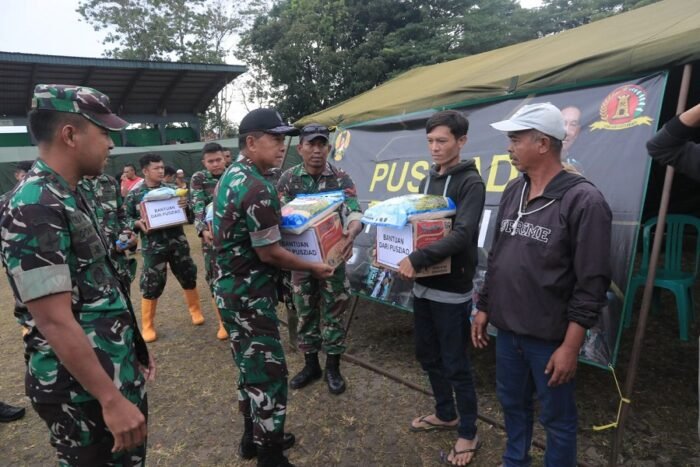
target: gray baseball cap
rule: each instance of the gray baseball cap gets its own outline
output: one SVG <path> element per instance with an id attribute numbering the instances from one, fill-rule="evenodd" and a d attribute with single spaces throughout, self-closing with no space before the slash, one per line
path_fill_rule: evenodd
<path id="1" fill-rule="evenodd" d="M 563 117 L 561 113 L 560 109 L 550 103 L 540 103 L 536 104 L 524 105 L 508 119 L 490 124 L 496 130 L 507 132 L 514 132 L 534 129 L 559 140 L 564 140 L 566 136 L 566 131 Z"/>

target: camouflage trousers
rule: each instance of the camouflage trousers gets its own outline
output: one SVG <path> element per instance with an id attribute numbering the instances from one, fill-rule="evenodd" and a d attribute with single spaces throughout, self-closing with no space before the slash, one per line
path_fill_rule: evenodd
<path id="1" fill-rule="evenodd" d="M 104 422 L 101 405 L 95 400 L 89 402 L 56 404 L 48 403 L 33 403 L 33 407 L 49 428 L 51 445 L 56 449 L 59 466 L 117 466 L 122 467 L 141 466 L 145 465 L 146 451 L 146 443 L 130 451 L 113 453 L 111 451 L 114 443 L 114 439 Z M 146 418 L 148 418 L 148 407 L 147 398 L 145 394 L 142 400 L 132 400 L 139 408 Z"/>
<path id="2" fill-rule="evenodd" d="M 239 371 L 238 384 L 238 395 L 239 409 L 242 414 L 252 418 L 254 426 L 254 440 L 257 445 L 281 443 L 283 438 L 287 401 L 287 380 L 288 372 L 278 329 L 278 322 L 274 305 L 270 299 L 256 299 L 249 301 L 243 298 L 240 309 L 235 310 L 224 308 L 220 309 L 224 326 L 229 334 L 232 354 Z"/>
<path id="3" fill-rule="evenodd" d="M 196 288 L 197 268 L 190 255 L 189 246 L 181 246 L 171 250 L 157 253 L 143 252 L 143 266 L 140 281 L 140 288 L 143 298 L 148 299 L 155 299 L 159 298 L 163 291 L 166 283 L 167 275 L 167 265 L 169 264 L 173 273 L 183 289 L 188 290 Z"/>
<path id="4" fill-rule="evenodd" d="M 119 253 L 115 251 L 111 253 L 111 257 L 116 265 L 117 271 L 126 279 L 128 284 L 131 284 L 135 278 L 136 274 L 137 266 L 137 262 L 135 258 L 131 257 L 127 257 L 124 253 Z"/>
<path id="5" fill-rule="evenodd" d="M 345 350 L 345 332 L 343 324 L 343 317 L 349 298 L 349 291 L 350 285 L 345 273 L 345 264 L 337 267 L 333 276 L 324 280 L 315 279 L 308 273 L 293 271 L 292 276 L 293 300 L 299 319 L 298 330 L 299 348 L 303 353 L 319 352 L 322 348 L 328 354 L 342 354 Z"/>
<path id="6" fill-rule="evenodd" d="M 202 241 L 202 248 L 205 270 L 205 279 L 210 289 L 213 294 L 213 279 L 214 281 L 213 273 L 215 262 L 215 252 L 213 246 L 206 244 Z"/>

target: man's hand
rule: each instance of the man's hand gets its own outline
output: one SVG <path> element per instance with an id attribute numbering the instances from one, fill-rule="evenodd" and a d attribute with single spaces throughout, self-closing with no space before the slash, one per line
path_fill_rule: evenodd
<path id="1" fill-rule="evenodd" d="M 342 242 L 345 242 L 342 249 L 342 256 L 345 261 L 349 260 L 352 256 L 353 252 L 354 237 L 348 234 L 344 234 Z"/>
<path id="2" fill-rule="evenodd" d="M 213 242 L 213 236 L 212 232 L 207 229 L 206 229 L 202 231 L 201 237 L 204 243 L 210 246 Z"/>
<path id="3" fill-rule="evenodd" d="M 102 411 L 104 420 L 107 427 L 114 437 L 114 444 L 111 452 L 117 452 L 125 450 L 130 450 L 144 443 L 146 439 L 147 433 L 146 419 L 138 407 L 119 394 L 116 398 L 102 405 Z"/>
<path id="4" fill-rule="evenodd" d="M 147 382 L 151 382 L 155 381 L 156 373 L 156 364 L 152 352 L 149 352 L 149 358 L 148 367 L 142 366 L 144 365 L 139 364 L 139 367 Z"/>
<path id="5" fill-rule="evenodd" d="M 478 310 L 471 324 L 471 336 L 472 342 L 475 348 L 483 349 L 488 345 L 490 338 L 487 332 L 488 314 L 480 310 Z"/>
<path id="6" fill-rule="evenodd" d="M 577 368 L 578 348 L 563 344 L 551 355 L 545 370 L 545 374 L 552 374 L 547 386 L 554 387 L 569 382 L 574 378 Z"/>
<path id="7" fill-rule="evenodd" d="M 318 279 L 326 279 L 332 276 L 334 272 L 334 268 L 327 264 L 323 263 L 313 263 L 310 271 L 313 276 Z"/>
<path id="8" fill-rule="evenodd" d="M 141 220 L 139 220 L 134 223 L 134 227 L 139 230 L 145 234 L 147 234 L 149 233 L 149 229 L 147 227 L 145 222 Z"/>
<path id="9" fill-rule="evenodd" d="M 178 206 L 182 209 L 184 210 L 187 209 L 188 205 L 188 201 L 186 197 L 182 196 L 178 198 Z"/>
<path id="10" fill-rule="evenodd" d="M 399 268 L 398 272 L 401 279 L 406 280 L 413 280 L 416 276 L 416 272 L 413 266 L 408 257 L 405 257 L 399 264 Z"/>

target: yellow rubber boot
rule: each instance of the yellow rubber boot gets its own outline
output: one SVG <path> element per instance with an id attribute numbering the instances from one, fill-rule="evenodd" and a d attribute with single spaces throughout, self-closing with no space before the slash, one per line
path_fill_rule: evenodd
<path id="1" fill-rule="evenodd" d="M 184 290 L 184 293 L 190 315 L 191 315 L 192 323 L 195 325 L 200 325 L 204 323 L 204 318 L 201 311 L 198 292 L 197 289 L 190 289 L 188 290 Z"/>
<path id="2" fill-rule="evenodd" d="M 216 302 L 214 298 L 212 298 L 212 303 L 213 307 L 217 314 L 219 322 L 219 326 L 216 337 L 220 340 L 227 340 L 229 336 L 223 324 L 223 323 L 220 312 L 216 304 Z"/>
<path id="3" fill-rule="evenodd" d="M 142 298 L 141 304 L 142 324 L 141 332 L 145 342 L 149 343 L 155 341 L 157 338 L 156 332 L 154 326 L 154 321 L 158 299 L 148 299 Z"/>

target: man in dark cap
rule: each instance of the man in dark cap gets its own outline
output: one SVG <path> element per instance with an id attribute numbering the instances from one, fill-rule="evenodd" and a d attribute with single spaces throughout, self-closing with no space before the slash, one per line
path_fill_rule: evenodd
<path id="1" fill-rule="evenodd" d="M 331 394 L 342 394 L 347 387 L 339 369 L 340 358 L 345 350 L 343 316 L 347 306 L 350 286 L 345 273 L 345 264 L 336 267 L 333 277 L 325 280 L 314 279 L 307 273 L 300 271 L 292 272 L 291 279 L 293 303 L 300 319 L 298 328 L 299 348 L 304 354 L 306 366 L 289 382 L 292 389 L 299 389 L 320 378 L 322 373 L 317 353 L 323 348 L 326 354 L 325 379 Z M 302 163 L 290 168 L 281 175 L 277 187 L 282 204 L 288 203 L 299 195 L 336 191 L 344 191 L 345 199 L 339 210 L 344 222 L 344 252 L 346 257 L 352 254 L 353 241 L 362 229 L 361 219 L 362 214 L 354 182 L 345 171 L 328 163 L 329 146 L 329 128 L 313 122 L 302 129 L 297 150 L 303 159 Z"/>
<path id="2" fill-rule="evenodd" d="M 258 456 L 258 467 L 292 466 L 282 452 L 294 443 L 293 435 L 284 433 L 287 399 L 287 368 L 279 333 L 276 313 L 278 272 L 280 268 L 309 271 L 314 277 L 325 279 L 332 275 L 333 269 L 326 264 L 305 262 L 280 246 L 280 205 L 276 188 L 264 175 L 269 169 L 281 166 L 285 153 L 285 136 L 295 132 L 294 128 L 284 123 L 279 113 L 271 109 L 257 109 L 246 115 L 239 126 L 239 142 L 242 158 L 230 166 L 219 182 L 214 199 L 213 239 L 215 252 L 214 293 L 226 330 L 229 334 L 234 359 L 239 371 L 239 409 L 244 418 L 244 432 L 239 449 L 240 456 L 247 459 Z"/>
<path id="3" fill-rule="evenodd" d="M 113 143 L 108 132 L 123 129 L 128 123 L 110 112 L 108 97 L 91 88 L 69 85 L 36 85 L 28 126 L 38 144 L 39 158 L 25 178 L 13 191 L 3 208 L 0 219 L 1 254 L 15 298 L 20 304 L 15 313 L 20 324 L 28 330 L 24 338 L 27 367 L 26 392 L 39 416 L 46 422 L 60 465 L 142 465 L 145 458 L 147 404 L 144 383 L 155 375 L 155 368 L 138 329 L 127 291 L 108 255 L 109 247 L 92 212 L 77 186 L 82 177 L 99 175 Z"/>

